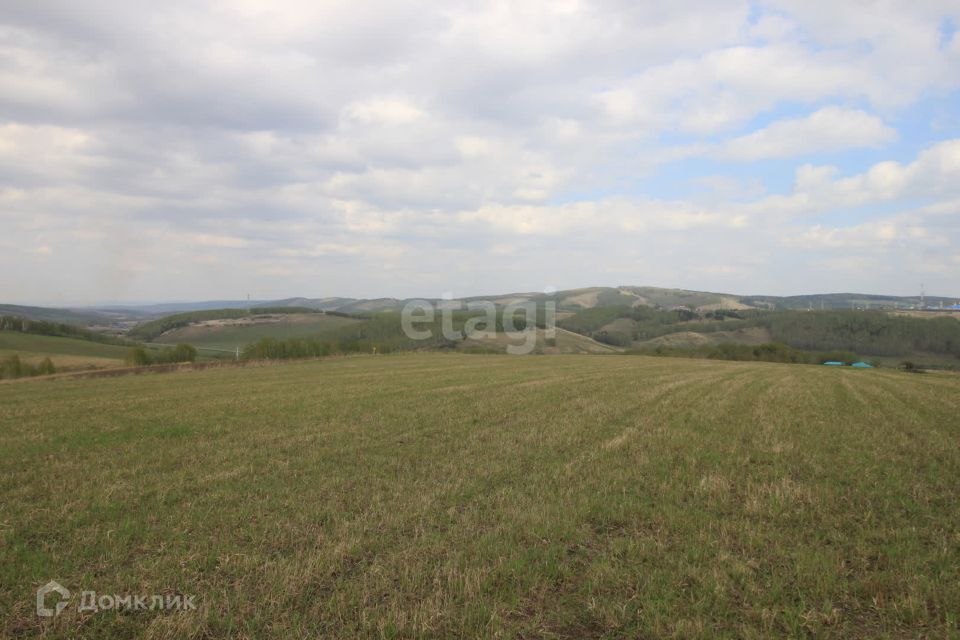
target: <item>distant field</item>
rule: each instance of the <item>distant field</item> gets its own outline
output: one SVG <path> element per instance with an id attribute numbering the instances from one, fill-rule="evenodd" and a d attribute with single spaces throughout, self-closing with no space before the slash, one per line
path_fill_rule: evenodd
<path id="1" fill-rule="evenodd" d="M 622 349 L 598 342 L 590 338 L 556 327 L 552 344 L 548 344 L 545 330 L 537 329 L 534 351 L 539 354 L 606 354 L 618 352 Z M 470 336 L 458 345 L 459 349 L 469 350 L 475 347 L 485 347 L 498 352 L 506 352 L 507 346 L 521 347 L 524 343 L 524 337 L 513 336 L 499 332 L 494 338 L 478 338 Z"/>
<path id="2" fill-rule="evenodd" d="M 638 346 L 647 347 L 694 347 L 706 344 L 718 344 L 726 342 L 755 345 L 772 342 L 769 331 L 761 327 L 748 327 L 748 328 L 731 331 L 715 331 L 706 333 L 686 332 L 673 333 L 637 343 Z"/>
<path id="3" fill-rule="evenodd" d="M 960 376 L 625 356 L 497 356 L 418 354 L 337 359 L 245 369 L 0 385 L 0 637 L 99 638 L 411 638 L 415 637 L 632 638 L 945 638 L 958 636 L 960 577 Z M 78 614 L 72 607 L 50 622 L 34 614 L 34 591 L 52 578 L 78 594 L 195 594 L 198 611 Z"/>
<path id="4" fill-rule="evenodd" d="M 274 338 L 280 340 L 294 338 L 320 338 L 328 331 L 359 322 L 353 319 L 323 314 L 291 314 L 274 320 L 243 324 L 227 321 L 211 321 L 166 332 L 153 341 L 164 344 L 187 343 L 199 347 L 231 350 L 259 340 L 263 338 Z"/>
<path id="5" fill-rule="evenodd" d="M 960 311 L 925 311 L 901 310 L 890 312 L 891 315 L 900 316 L 907 316 L 928 319 L 935 319 L 945 317 L 950 317 L 960 319 Z"/>
<path id="6" fill-rule="evenodd" d="M 0 331 L 0 358 L 16 353 L 23 361 L 35 364 L 44 358 L 49 356 L 58 368 L 75 368 L 111 366 L 122 364 L 127 348 L 122 346 L 118 346 L 71 338 L 38 335 L 15 332 Z"/>

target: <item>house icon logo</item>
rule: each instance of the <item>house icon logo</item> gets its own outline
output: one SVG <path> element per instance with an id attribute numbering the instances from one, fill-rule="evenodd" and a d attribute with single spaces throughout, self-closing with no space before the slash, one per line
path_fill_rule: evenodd
<path id="1" fill-rule="evenodd" d="M 39 588 L 36 593 L 36 611 L 38 616 L 43 617 L 53 617 L 60 614 L 67 606 L 71 595 L 70 591 L 55 581 L 51 581 Z M 46 603 L 47 597 L 51 592 L 59 594 L 61 598 L 55 605 L 55 609 L 47 608 Z"/>

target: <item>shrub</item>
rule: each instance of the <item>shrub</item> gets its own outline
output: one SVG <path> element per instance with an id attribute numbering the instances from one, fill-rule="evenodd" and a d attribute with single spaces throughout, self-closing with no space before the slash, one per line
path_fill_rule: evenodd
<path id="1" fill-rule="evenodd" d="M 196 348 L 188 344 L 177 344 L 172 351 L 172 362 L 195 362 L 197 357 L 197 352 Z"/>
<path id="2" fill-rule="evenodd" d="M 4 378 L 18 378 L 25 374 L 24 367 L 18 355 L 14 354 L 7 357 L 3 363 L 2 369 Z"/>
<path id="3" fill-rule="evenodd" d="M 56 371 L 55 367 L 52 361 L 49 357 L 45 357 L 38 366 L 37 371 L 38 375 L 45 375 L 54 374 Z"/>
<path id="4" fill-rule="evenodd" d="M 616 332 L 610 332 L 605 330 L 601 330 L 593 333 L 591 337 L 595 340 L 602 343 L 620 347 L 629 347 L 632 341 L 630 336 Z"/>
<path id="5" fill-rule="evenodd" d="M 146 366 L 152 364 L 152 359 L 149 353 L 142 347 L 133 347 L 128 350 L 125 359 L 126 364 L 133 366 Z"/>

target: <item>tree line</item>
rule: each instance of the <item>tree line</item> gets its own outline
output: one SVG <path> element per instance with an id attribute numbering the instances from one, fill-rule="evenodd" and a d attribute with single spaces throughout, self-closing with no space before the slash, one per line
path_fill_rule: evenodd
<path id="1" fill-rule="evenodd" d="M 56 368 L 50 358 L 46 357 L 36 365 L 25 362 L 23 362 L 17 354 L 6 356 L 0 363 L 0 379 L 15 379 L 17 378 L 51 374 L 56 373 Z"/>
<path id="2" fill-rule="evenodd" d="M 178 344 L 172 347 L 149 351 L 141 346 L 131 347 L 125 357 L 125 364 L 132 366 L 146 366 L 154 364 L 165 364 L 193 362 L 197 359 L 197 349 L 190 344 Z"/>
<path id="3" fill-rule="evenodd" d="M 907 356 L 918 353 L 928 353 L 960 357 L 960 321 L 952 317 L 924 318 L 891 315 L 880 311 L 828 311 L 824 312 L 788 312 L 768 315 L 761 323 L 768 328 L 773 339 L 801 349 L 812 350 L 846 349 L 865 354 L 881 356 Z"/>
<path id="4" fill-rule="evenodd" d="M 835 351 L 816 353 L 811 353 L 780 343 L 768 343 L 757 345 L 751 345 L 732 343 L 719 343 L 721 344 L 683 347 L 671 347 L 663 346 L 640 348 L 627 351 L 631 354 L 657 356 L 695 358 L 737 361 L 752 361 L 803 364 L 818 364 L 833 361 L 851 364 L 862 360 L 861 356 L 849 351 Z M 874 366 L 879 366 L 878 362 L 869 362 Z"/>
<path id="5" fill-rule="evenodd" d="M 107 344 L 125 346 L 131 344 L 129 341 L 99 333 L 79 326 L 49 321 L 34 320 L 18 316 L 6 315 L 0 317 L 0 331 L 11 331 L 39 335 L 73 338 Z"/>

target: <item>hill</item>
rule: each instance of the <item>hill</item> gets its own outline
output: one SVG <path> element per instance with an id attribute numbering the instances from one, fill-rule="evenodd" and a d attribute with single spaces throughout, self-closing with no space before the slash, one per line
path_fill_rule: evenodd
<path id="1" fill-rule="evenodd" d="M 729 344 L 757 346 L 760 338 L 812 354 L 841 351 L 848 355 L 893 365 L 908 359 L 919 365 L 950 368 L 960 366 L 956 319 L 948 311 L 918 310 L 919 299 L 851 293 L 783 297 L 760 296 L 636 286 L 580 288 L 553 292 L 519 292 L 452 300 L 427 300 L 437 306 L 450 304 L 461 307 L 459 324 L 469 315 L 465 306 L 478 301 L 493 302 L 501 312 L 510 305 L 534 304 L 542 311 L 548 302 L 555 306 L 560 327 L 584 337 L 548 341 L 538 337 L 534 353 L 576 353 L 633 350 L 660 354 L 701 356 L 734 353 L 710 348 Z M 506 347 L 503 337 L 441 339 L 438 322 L 433 340 L 413 341 L 401 331 L 399 312 L 412 300 L 391 297 L 371 299 L 328 297 L 324 298 L 291 298 L 274 301 L 226 301 L 224 308 L 208 308 L 213 302 L 178 303 L 109 311 L 114 314 L 137 313 L 141 316 L 99 316 L 98 332 L 159 344 L 188 343 L 200 348 L 209 357 L 246 348 L 260 340 L 315 340 L 324 344 L 294 345 L 285 352 L 318 354 L 339 352 L 450 349 L 474 351 L 503 351 Z M 58 317 L 61 311 L 30 308 L 33 317 Z M 158 309 L 191 306 L 194 310 L 157 316 Z M 276 345 L 268 345 L 255 353 L 278 353 Z M 937 306 L 947 298 L 929 297 L 928 306 Z M 813 335 L 806 325 L 815 320 Z M 861 317 L 841 314 L 867 313 Z"/>
<path id="2" fill-rule="evenodd" d="M 82 327 L 88 327 L 98 325 L 109 325 L 126 317 L 124 314 L 113 312 L 89 309 L 56 308 L 18 305 L 0 304 L 0 316 L 14 316 L 39 321 L 70 324 Z"/>
<path id="3" fill-rule="evenodd" d="M 559 291 L 548 294 L 540 292 L 518 292 L 469 297 L 457 299 L 462 302 L 489 300 L 499 304 L 552 300 L 556 302 L 559 309 L 573 311 L 598 307 L 643 305 L 666 308 L 683 307 L 705 312 L 720 309 L 820 310 L 853 309 L 903 309 L 920 307 L 920 298 L 916 296 L 903 297 L 855 293 L 837 293 L 788 296 L 748 295 L 644 286 L 622 286 L 615 287 L 592 287 Z M 368 313 L 401 309 L 410 299 L 387 298 L 367 299 L 329 297 L 320 299 L 297 298 L 261 303 L 257 306 L 295 306 L 351 313 Z M 942 303 L 947 306 L 957 303 L 956 299 L 928 295 L 926 305 L 936 308 Z M 430 302 L 440 302 L 436 297 Z"/>
<path id="4" fill-rule="evenodd" d="M 0 358 L 16 355 L 27 364 L 36 365 L 45 358 L 49 357 L 58 371 L 117 366 L 122 364 L 128 347 L 59 336 L 38 335 L 11 331 L 0 331 Z"/>
<path id="5" fill-rule="evenodd" d="M 246 309 L 252 306 L 270 304 L 269 301 L 233 300 L 212 300 L 208 301 L 184 302 L 176 302 L 133 305 L 110 305 L 98 308 L 98 310 L 128 314 L 131 313 L 142 316 L 149 316 L 153 317 L 178 313 L 229 308 L 234 309 Z"/>
<path id="6" fill-rule="evenodd" d="M 191 326 L 203 326 L 211 329 L 229 324 L 225 321 L 240 321 L 231 324 L 237 325 L 241 324 L 248 325 L 263 323 L 272 323 L 279 319 L 275 316 L 294 315 L 313 315 L 320 319 L 324 314 L 308 308 L 280 306 L 282 307 L 258 307 L 256 311 L 236 308 L 209 309 L 185 312 L 164 316 L 138 324 L 129 331 L 129 336 L 137 340 L 150 341 L 157 339 L 174 330 Z"/>
<path id="7" fill-rule="evenodd" d="M 751 307 L 768 308 L 782 310 L 809 310 L 892 309 L 919 308 L 921 304 L 919 296 L 902 297 L 853 293 L 833 293 L 831 294 L 801 295 L 781 297 L 775 296 L 744 296 L 739 298 L 740 302 Z M 924 301 L 927 306 L 935 308 L 942 304 L 946 306 L 957 304 L 956 299 L 928 295 Z"/>
<path id="8" fill-rule="evenodd" d="M 670 349 L 672 355 L 681 355 L 686 348 L 691 356 L 703 355 L 703 346 L 730 343 L 736 345 L 757 345 L 763 342 L 777 343 L 814 354 L 841 351 L 890 363 L 905 359 L 931 366 L 960 368 L 960 319 L 947 314 L 921 314 L 925 317 L 880 311 L 776 311 L 716 309 L 703 314 L 683 309 L 666 310 L 647 307 L 610 306 L 584 309 L 559 319 L 560 326 L 605 343 L 652 353 Z"/>
<path id="9" fill-rule="evenodd" d="M 338 359 L 278 366 L 105 379 L 0 385 L 0 475 L 4 480 L 0 608 L 0 635 L 7 637 L 601 637 L 950 637 L 956 630 L 960 530 L 952 507 L 960 500 L 960 376 L 619 356 L 515 357 L 419 354 Z M 75 593 L 191 595 L 197 611 L 78 614 L 74 604 L 49 623 L 35 616 L 33 592 L 53 577 Z"/>
<path id="10" fill-rule="evenodd" d="M 525 302 L 538 304 L 538 326 L 544 327 L 543 303 L 553 301 L 561 311 L 557 312 L 558 326 L 567 332 L 548 340 L 541 331 L 531 349 L 534 353 L 603 353 L 632 349 L 651 354 L 722 357 L 735 352 L 704 347 L 777 343 L 810 355 L 779 353 L 793 361 L 810 362 L 821 356 L 844 360 L 867 359 L 892 365 L 908 359 L 919 365 L 951 368 L 960 366 L 960 320 L 947 314 L 920 314 L 926 317 L 880 311 L 779 311 L 729 308 L 730 301 L 678 290 L 668 294 L 691 304 L 663 308 L 664 294 L 640 299 L 639 291 L 597 290 L 532 295 Z M 134 338 L 160 344 L 188 343 L 210 352 L 245 351 L 252 358 L 302 357 L 335 353 L 434 349 L 502 352 L 518 338 L 463 333 L 467 321 L 480 312 L 456 311 L 452 314 L 453 339 L 446 338 L 440 313 L 431 324 L 429 340 L 413 340 L 402 328 L 401 313 L 390 311 L 352 315 L 337 311 L 314 312 L 306 307 L 278 307 L 223 309 L 181 313 L 140 324 L 129 335 Z M 500 315 L 519 297 L 496 299 Z M 277 343 L 293 340 L 302 342 L 285 346 Z"/>
<path id="11" fill-rule="evenodd" d="M 554 301 L 562 311 L 575 311 L 598 307 L 643 305 L 664 308 L 684 307 L 703 312 L 721 309 L 817 310 L 850 309 L 912 309 L 920 307 L 920 298 L 856 293 L 834 293 L 787 296 L 751 295 L 644 286 L 621 285 L 617 287 L 591 287 L 553 292 L 516 292 L 458 298 L 460 302 L 487 300 L 504 305 L 509 303 Z M 275 300 L 226 300 L 120 305 L 64 309 L 10 305 L 0 305 L 0 313 L 38 319 L 82 325 L 113 325 L 181 313 L 225 309 L 235 310 L 292 307 L 357 314 L 365 314 L 399 310 L 412 299 L 389 297 L 369 299 L 331 296 L 319 298 L 298 297 Z M 954 298 L 927 296 L 926 304 L 935 309 L 942 303 L 946 306 L 958 303 Z M 440 298 L 425 298 L 434 303 L 440 302 Z"/>
<path id="12" fill-rule="evenodd" d="M 319 313 L 257 314 L 237 318 L 204 320 L 167 331 L 153 338 L 155 343 L 171 344 L 186 343 L 201 349 L 233 351 L 238 347 L 242 350 L 246 346 L 261 339 L 270 338 L 279 340 L 320 338 L 333 330 L 358 323 L 363 320 Z"/>
<path id="13" fill-rule="evenodd" d="M 671 306 L 689 304 L 698 304 L 722 306 L 729 303 L 731 309 L 742 307 L 732 295 L 695 292 L 678 289 L 662 289 L 651 287 L 591 287 L 558 291 L 549 294 L 540 292 L 518 292 L 461 298 L 453 301 L 464 303 L 480 301 L 490 301 L 500 305 L 520 303 L 554 301 L 560 310 L 574 311 L 589 308 L 623 305 L 660 305 Z M 383 298 L 374 299 L 330 298 L 313 299 L 303 298 L 294 298 L 273 302 L 270 306 L 300 306 L 324 310 L 333 310 L 349 313 L 367 313 L 399 310 L 413 299 Z M 442 303 L 440 298 L 427 298 L 432 303 Z"/>

